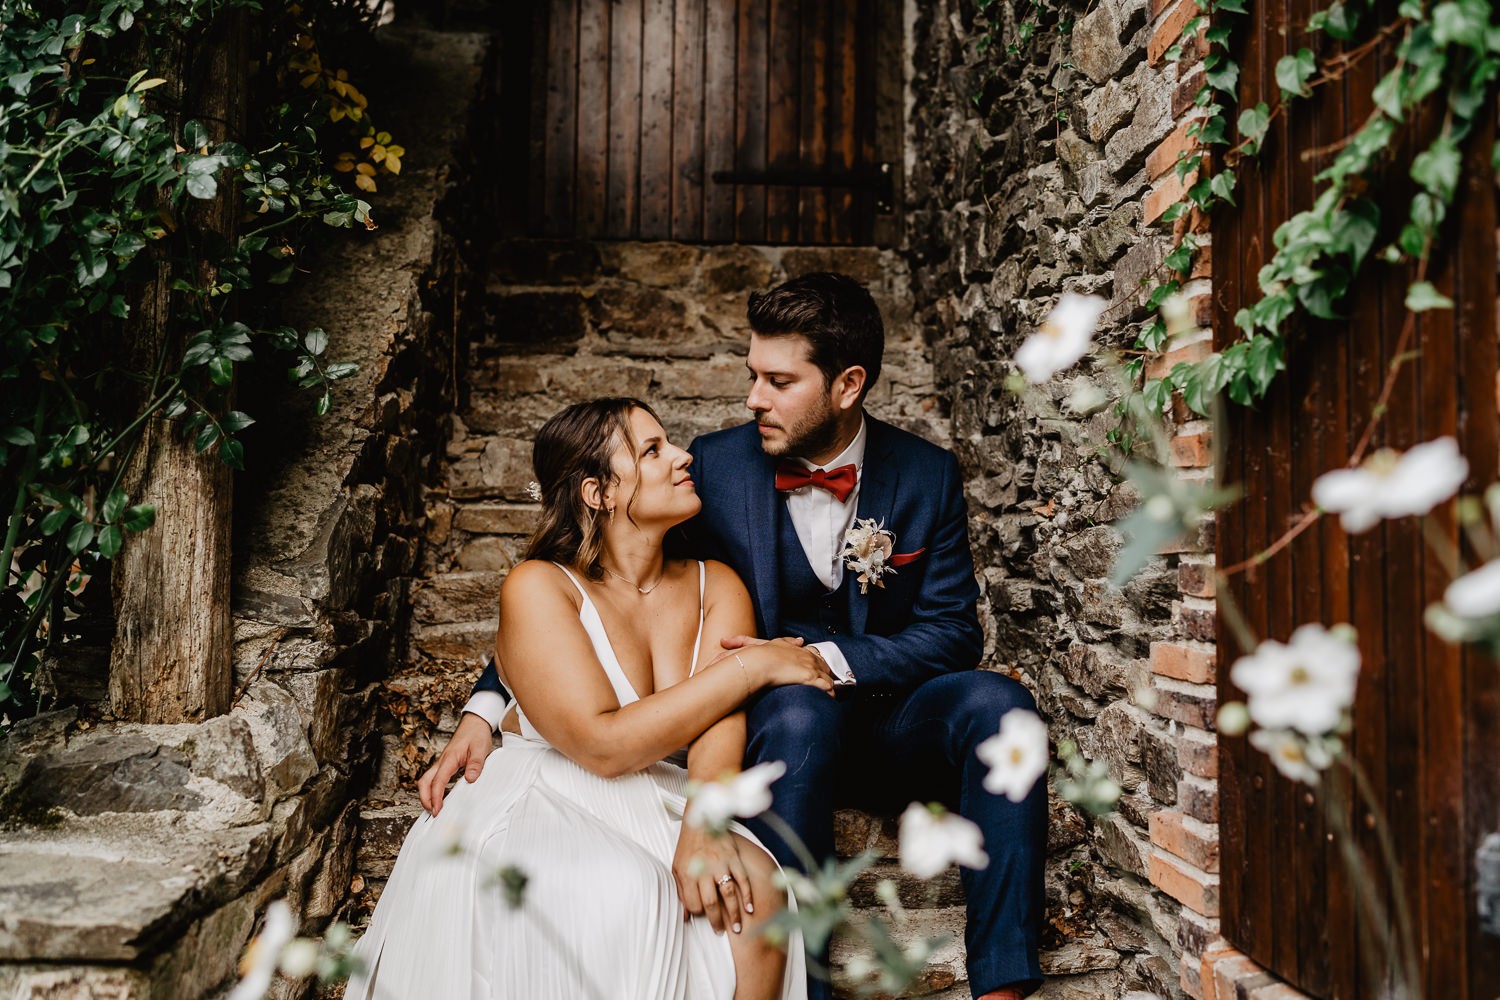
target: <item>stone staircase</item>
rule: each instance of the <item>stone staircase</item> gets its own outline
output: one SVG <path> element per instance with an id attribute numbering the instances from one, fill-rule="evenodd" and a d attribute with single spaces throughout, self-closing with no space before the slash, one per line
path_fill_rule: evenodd
<path id="1" fill-rule="evenodd" d="M 516 240 L 496 247 L 482 293 L 468 303 L 466 368 L 446 453 L 447 481 L 427 498 L 427 548 L 413 601 L 408 660 L 381 687 L 383 762 L 375 787 L 361 809 L 361 844 L 355 861 L 358 910 L 372 909 L 408 827 L 419 812 L 413 782 L 449 737 L 480 663 L 493 644 L 497 595 L 507 570 L 519 560 L 537 511 L 526 497 L 533 433 L 547 417 L 569 403 L 602 395 L 634 395 L 653 403 L 673 440 L 684 444 L 697 434 L 745 420 L 746 295 L 804 272 L 829 269 L 851 273 L 871 287 L 887 320 L 888 344 L 882 375 L 870 398 L 871 412 L 934 440 L 945 442 L 948 422 L 935 409 L 936 391 L 920 334 L 911 323 L 905 264 L 895 253 L 868 248 L 705 247 L 666 243 L 589 243 Z M 893 878 L 911 915 L 906 932 L 914 938 L 946 933 L 952 937 L 911 995 L 944 1000 L 968 996 L 962 959 L 962 894 L 955 869 L 927 886 L 904 874 L 895 861 L 895 820 L 846 810 L 837 816 L 837 846 L 845 857 L 870 849 L 881 858 L 852 888 L 856 906 L 879 907 L 875 884 Z M 835 964 L 850 957 L 849 943 L 835 941 Z"/>

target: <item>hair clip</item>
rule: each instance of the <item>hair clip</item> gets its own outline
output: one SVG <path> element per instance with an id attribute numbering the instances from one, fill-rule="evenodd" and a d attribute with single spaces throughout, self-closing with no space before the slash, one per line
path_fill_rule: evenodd
<path id="1" fill-rule="evenodd" d="M 542 489 L 539 483 L 535 481 L 530 481 L 527 485 L 526 490 L 527 496 L 534 502 L 542 503 L 543 497 Z"/>

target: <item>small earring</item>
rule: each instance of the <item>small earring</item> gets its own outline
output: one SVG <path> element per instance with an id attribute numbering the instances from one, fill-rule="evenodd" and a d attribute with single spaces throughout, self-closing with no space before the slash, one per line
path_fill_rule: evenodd
<path id="1" fill-rule="evenodd" d="M 605 509 L 611 522 L 613 521 L 615 514 L 615 506 L 610 506 Z"/>

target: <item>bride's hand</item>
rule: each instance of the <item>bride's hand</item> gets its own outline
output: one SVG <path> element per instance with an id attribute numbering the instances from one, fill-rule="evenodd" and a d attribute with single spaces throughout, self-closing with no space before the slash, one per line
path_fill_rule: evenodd
<path id="1" fill-rule="evenodd" d="M 816 687 L 834 696 L 834 677 L 825 659 L 815 648 L 806 646 L 801 638 L 783 637 L 771 640 L 763 640 L 749 636 L 727 636 L 720 641 L 728 656 L 740 656 L 742 664 L 752 671 L 760 687 L 800 684 Z"/>
<path id="2" fill-rule="evenodd" d="M 743 913 L 754 912 L 748 873 L 738 852 L 738 838 L 728 833 L 714 835 L 702 828 L 683 823 L 672 864 L 673 875 L 686 915 L 706 916 L 716 932 L 723 933 L 726 928 L 740 934 L 743 924 Z"/>

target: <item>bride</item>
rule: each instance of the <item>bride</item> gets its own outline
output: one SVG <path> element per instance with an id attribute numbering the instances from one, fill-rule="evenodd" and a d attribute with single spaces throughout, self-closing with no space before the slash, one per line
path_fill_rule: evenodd
<path id="1" fill-rule="evenodd" d="M 783 952 L 758 933 L 785 901 L 770 854 L 739 824 L 720 836 L 683 821 L 686 782 L 714 780 L 740 768 L 746 738 L 741 702 L 764 686 L 805 683 L 832 693 L 831 678 L 782 655 L 784 639 L 716 656 L 722 637 L 754 634 L 749 594 L 732 570 L 720 563 L 665 559 L 661 545 L 667 530 L 697 514 L 701 504 L 688 471 L 692 456 L 670 443 L 652 409 L 635 399 L 609 398 L 567 407 L 540 428 L 532 457 L 543 508 L 525 560 L 510 572 L 501 590 L 497 661 L 514 702 L 502 725 L 502 740 L 472 784 L 462 782 L 410 831 L 366 933 L 355 950 L 364 971 L 351 980 L 348 997 L 393 1000 L 603 1000 L 802 1000 L 806 995 L 803 949 L 795 934 Z M 517 900 L 515 871 L 526 878 Z"/>

